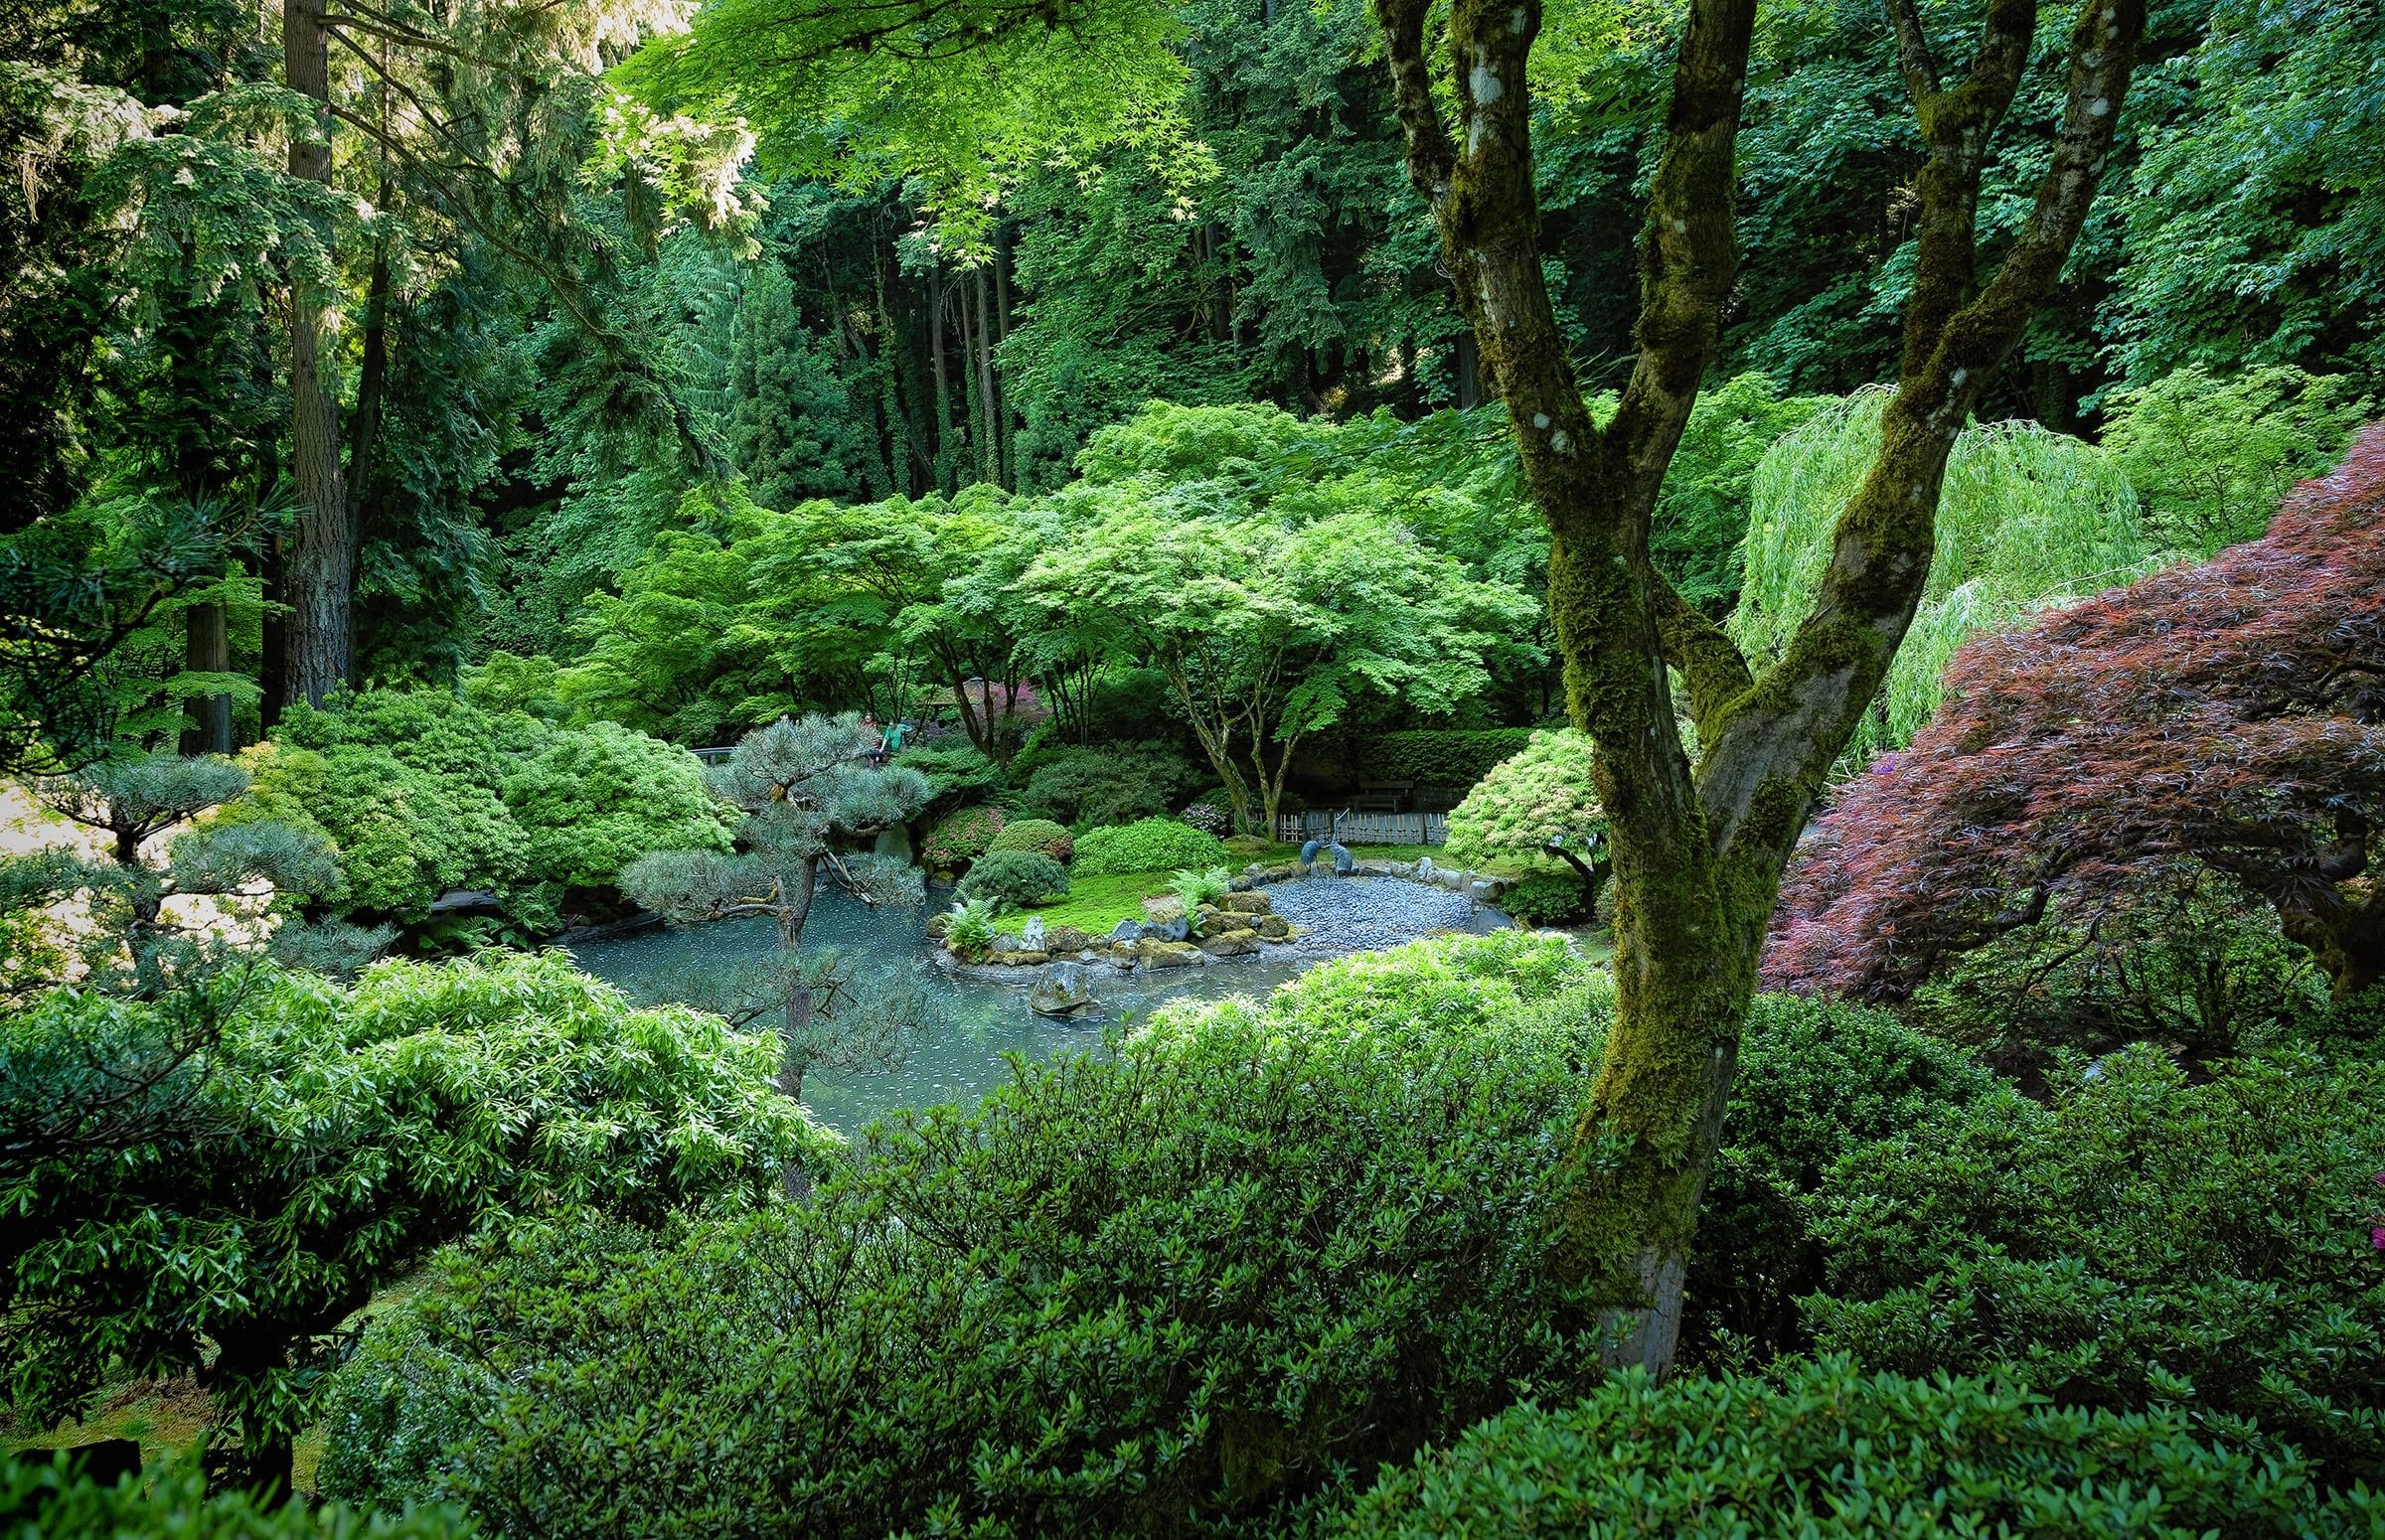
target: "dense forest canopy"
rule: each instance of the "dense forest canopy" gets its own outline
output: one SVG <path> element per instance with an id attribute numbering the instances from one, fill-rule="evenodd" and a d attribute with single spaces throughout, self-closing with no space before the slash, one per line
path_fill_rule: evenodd
<path id="1" fill-rule="evenodd" d="M 600 73 L 689 16 L 670 4 L 327 12 L 324 84 L 292 81 L 273 20 L 232 4 L 19 6 L 6 41 L 6 137 L 19 146 L 0 326 L 8 390 L 12 615 L 137 636 L 133 670 L 184 697 L 227 699 L 246 726 L 330 683 L 290 663 L 312 570 L 316 516 L 299 482 L 337 470 L 355 610 L 342 678 L 441 681 L 490 648 L 573 658 L 585 602 L 691 520 L 685 492 L 732 476 L 761 507 L 1059 486 L 1091 433 L 1149 396 L 1405 418 L 1485 399 L 1478 350 L 1446 287 L 1426 211 L 1407 193 L 1389 81 L 1364 7 L 1216 0 L 1165 10 L 1093 6 L 1055 30 L 999 8 L 932 7 L 952 30 L 1019 24 L 984 50 L 844 53 L 842 7 L 728 6 L 617 77 Z M 2374 92 L 2340 63 L 2374 55 L 2379 22 L 2367 7 L 2157 5 L 2112 168 L 2072 261 L 1979 413 L 2093 432 L 2126 397 L 2188 366 L 2301 370 L 2350 401 L 2374 394 L 2385 364 L 2368 289 L 2380 264 Z M 1714 370 L 1765 375 L 1782 396 L 1844 392 L 1888 374 L 1915 253 L 1911 182 L 1920 154 L 1880 10 L 1839 1 L 1767 6 L 1755 32 L 1738 165 L 1741 268 L 1722 309 Z M 1654 166 L 1675 11 L 1632 4 L 1552 12 L 1534 61 L 1542 258 L 1583 385 L 1621 386 L 1633 352 L 1639 197 Z M 1981 204 L 1989 246 L 2010 229 L 2054 125 L 2059 82 L 2032 71 L 1997 138 Z M 293 297 L 322 307 L 332 437 L 302 454 L 290 439 Z M 741 37 L 768 27 L 785 70 L 738 74 Z M 285 157 L 313 121 L 335 148 L 321 177 Z M 58 562 L 117 575 L 61 594 Z M 191 607 L 201 640 L 174 658 Z"/>

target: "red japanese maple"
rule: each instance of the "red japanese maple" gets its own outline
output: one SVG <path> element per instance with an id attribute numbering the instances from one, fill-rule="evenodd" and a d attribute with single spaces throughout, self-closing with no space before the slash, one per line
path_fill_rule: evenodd
<path id="1" fill-rule="evenodd" d="M 2230 548 L 2208 563 L 2169 568 L 2009 633 L 1975 639 L 1949 665 L 1947 702 L 1911 746 L 1844 788 L 1815 827 L 1786 880 L 1763 970 L 1767 988 L 1881 998 L 1908 992 L 1938 959 L 2048 915 L 2124 898 L 2133 887 L 2204 866 L 2230 875 L 2275 906 L 2287 934 L 2313 951 L 2340 995 L 2385 978 L 2385 910 L 2372 864 L 2385 812 L 2385 423 L 2367 428 L 2335 475 L 2303 485 L 2287 500 L 2266 538 Z"/>

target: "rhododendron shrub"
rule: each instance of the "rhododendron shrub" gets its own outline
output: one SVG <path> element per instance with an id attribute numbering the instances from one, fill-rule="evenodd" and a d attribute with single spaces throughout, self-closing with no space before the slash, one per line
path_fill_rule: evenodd
<path id="1" fill-rule="evenodd" d="M 2385 818 L 2385 423 L 2366 429 L 2335 476 L 2304 485 L 2283 506 L 2269 534 L 2200 565 L 2174 567 L 1960 651 L 1947 673 L 1948 705 L 1905 753 L 1885 758 L 1845 789 L 1815 828 L 1788 879 L 1763 970 L 1769 987 L 1885 997 L 1909 992 L 1941 958 L 2050 917 L 2078 922 L 2153 883 L 2217 871 L 2275 906 L 2284 933 L 2312 952 L 2340 998 L 2385 978 L 2385 902 L 2378 901 L 2375 829 Z"/>

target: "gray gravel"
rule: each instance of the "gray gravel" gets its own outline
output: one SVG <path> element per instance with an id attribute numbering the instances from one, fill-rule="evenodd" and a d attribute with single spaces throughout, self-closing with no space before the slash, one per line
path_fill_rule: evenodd
<path id="1" fill-rule="evenodd" d="M 1450 930 L 1485 931 L 1501 928 L 1508 922 L 1498 910 L 1475 904 L 1468 895 L 1420 882 L 1392 877 L 1312 877 L 1272 884 L 1266 888 L 1276 914 L 1309 932 L 1291 944 L 1296 951 L 1318 955 L 1333 955 L 1397 946 L 1434 932 Z"/>

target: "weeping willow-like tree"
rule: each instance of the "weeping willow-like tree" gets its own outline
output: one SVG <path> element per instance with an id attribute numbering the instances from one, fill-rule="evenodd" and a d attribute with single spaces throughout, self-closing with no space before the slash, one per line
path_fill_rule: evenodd
<path id="1" fill-rule="evenodd" d="M 1972 425 L 1959 435 L 1949 457 L 1930 575 L 1906 639 L 1847 751 L 1853 757 L 1905 746 L 1940 704 L 1944 667 L 1962 642 L 1981 631 L 2006 628 L 2034 609 L 2086 596 L 2142 574 L 2151 557 L 2132 486 L 2114 457 L 2097 447 L 2029 421 Z M 1844 398 L 1777 441 L 1755 472 L 1743 593 L 1728 626 L 1734 638 L 1753 656 L 1777 657 L 1806 618 L 1828 565 L 1838 517 L 1872 465 L 1890 389 L 1874 385 Z"/>

